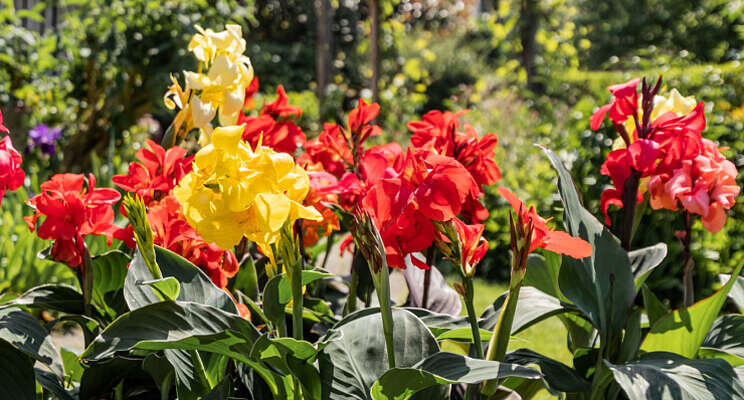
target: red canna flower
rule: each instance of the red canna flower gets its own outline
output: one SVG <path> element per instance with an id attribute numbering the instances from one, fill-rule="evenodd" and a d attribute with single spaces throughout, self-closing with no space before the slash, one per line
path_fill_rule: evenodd
<path id="1" fill-rule="evenodd" d="M 424 148 L 442 153 L 446 155 L 451 155 L 454 151 L 455 137 L 459 128 L 459 118 L 470 110 L 462 110 L 455 113 L 448 111 L 442 112 L 438 110 L 431 110 L 423 116 L 421 121 L 412 121 L 407 123 L 407 128 L 413 132 L 411 139 L 412 145 L 418 148 Z"/>
<path id="2" fill-rule="evenodd" d="M 484 229 L 484 225 L 480 224 L 474 224 L 468 225 L 456 217 L 453 222 L 456 229 L 460 245 L 460 266 L 463 270 L 464 275 L 471 277 L 475 275 L 475 267 L 485 255 L 488 249 L 488 243 L 482 236 Z"/>
<path id="3" fill-rule="evenodd" d="M 361 206 L 369 215 L 380 233 L 385 249 L 387 263 L 390 267 L 404 269 L 406 268 L 405 257 L 411 253 L 422 251 L 431 246 L 436 235 L 435 228 L 431 221 L 418 211 L 410 200 L 416 188 L 411 182 L 398 178 L 384 179 L 372 185 L 361 200 Z M 411 261 L 419 268 L 426 269 L 430 267 L 413 256 Z"/>
<path id="4" fill-rule="evenodd" d="M 305 135 L 301 128 L 294 123 L 301 117 L 302 111 L 298 106 L 290 105 L 283 86 L 279 85 L 276 92 L 278 97 L 274 102 L 265 104 L 259 116 L 247 116 L 242 113 L 239 114 L 237 125 L 245 124 L 245 129 L 243 135 L 243 140 L 249 142 L 254 149 L 261 139 L 262 145 L 269 147 L 279 152 L 294 154 L 306 141 Z"/>
<path id="5" fill-rule="evenodd" d="M 641 80 L 638 77 L 625 83 L 614 85 L 607 88 L 613 96 L 611 102 L 599 108 L 591 117 L 590 122 L 592 130 L 597 130 L 608 113 L 611 121 L 616 125 L 622 125 L 632 116 L 638 111 L 638 105 L 639 97 L 637 91 L 637 87 Z"/>
<path id="6" fill-rule="evenodd" d="M 255 108 L 255 102 L 252 97 L 259 91 L 259 84 L 258 77 L 254 77 L 250 84 L 246 87 L 245 91 L 244 102 L 244 107 L 243 105 L 244 110 L 251 110 Z"/>
<path id="7" fill-rule="evenodd" d="M 371 122 L 378 116 L 380 109 L 379 103 L 372 103 L 368 105 L 364 100 L 360 98 L 357 107 L 348 114 L 347 125 L 354 142 L 360 144 L 365 142 L 369 137 L 381 135 L 382 131 L 380 127 L 376 125 L 371 125 Z"/>
<path id="8" fill-rule="evenodd" d="M 135 156 L 140 162 L 130 162 L 128 174 L 117 175 L 112 178 L 113 183 L 125 190 L 139 195 L 147 205 L 167 195 L 180 180 L 184 176 L 192 170 L 192 164 L 193 156 L 186 157 L 186 150 L 177 146 L 171 147 L 167 151 L 153 141 L 148 139 L 146 143 L 150 149 L 140 149 Z"/>
<path id="9" fill-rule="evenodd" d="M 0 205 L 7 190 L 17 190 L 24 182 L 25 174 L 21 167 L 22 160 L 21 155 L 17 152 L 13 146 L 9 136 L 5 136 L 0 141 Z M 0 131 L 8 132 L 2 124 L 2 116 L 0 113 Z"/>
<path id="10" fill-rule="evenodd" d="M 354 161 L 351 149 L 341 131 L 342 128 L 337 124 L 325 123 L 323 130 L 317 138 L 309 140 L 305 144 L 305 153 L 299 157 L 298 162 L 308 170 L 325 171 L 332 174 L 340 179 L 352 166 Z"/>
<path id="11" fill-rule="evenodd" d="M 582 239 L 574 237 L 565 232 L 553 230 L 546 225 L 548 221 L 539 216 L 535 210 L 534 206 L 527 208 L 515 194 L 503 187 L 499 187 L 497 192 L 511 204 L 517 216 L 518 225 L 517 229 L 525 234 L 519 239 L 524 239 L 529 243 L 529 247 L 525 249 L 528 254 L 538 248 L 542 248 L 560 254 L 564 254 L 572 257 L 578 259 L 590 256 L 593 250 L 590 244 Z"/>
<path id="12" fill-rule="evenodd" d="M 303 232 L 303 245 L 307 247 L 311 246 L 319 240 L 321 232 L 324 236 L 328 236 L 332 232 L 340 229 L 340 224 L 338 218 L 334 212 L 323 204 L 326 203 L 337 203 L 338 183 L 336 177 L 326 172 L 308 171 L 308 175 L 310 179 L 310 190 L 304 201 L 304 205 L 314 207 L 320 212 L 323 217 L 322 221 L 306 220 L 302 220 Z"/>
<path id="13" fill-rule="evenodd" d="M 360 205 L 369 214 L 379 231 L 385 247 L 388 265 L 392 267 L 405 269 L 405 260 L 410 254 L 423 251 L 432 245 L 439 234 L 433 222 L 446 222 L 454 219 L 464 210 L 463 206 L 471 199 L 476 198 L 479 194 L 478 186 L 467 170 L 457 161 L 449 157 L 441 156 L 426 150 L 409 150 L 406 154 L 399 175 L 391 177 L 383 175 L 377 178 L 361 196 Z M 411 257 L 411 262 L 419 268 L 427 269 L 430 267 L 415 257 Z"/>
<path id="14" fill-rule="evenodd" d="M 88 235 L 106 235 L 110 241 L 120 229 L 113 224 L 114 216 L 113 206 L 121 197 L 116 190 L 108 188 L 95 188 L 95 178 L 92 174 L 88 175 L 87 189 L 84 188 L 85 176 L 78 174 L 56 174 L 48 181 L 41 184 L 41 193 L 26 202 L 35 210 L 34 215 L 24 218 L 31 231 L 37 230 L 37 235 L 41 238 L 55 241 L 51 251 L 51 258 L 66 263 L 73 268 L 81 265 L 84 248 L 84 238 Z M 42 215 L 45 219 L 37 229 L 37 221 Z"/>
<path id="15" fill-rule="evenodd" d="M 468 123 L 464 125 L 465 132 L 459 130 L 459 117 L 469 111 L 463 110 L 456 113 L 433 110 L 424 115 L 421 121 L 408 122 L 407 127 L 413 132 L 411 143 L 417 148 L 430 150 L 438 154 L 454 158 L 462 164 L 471 174 L 479 185 L 493 185 L 501 179 L 501 174 L 497 164 L 494 159 L 494 155 L 498 142 L 497 135 L 490 133 L 480 138 L 474 127 Z"/>
<path id="16" fill-rule="evenodd" d="M 419 207 L 426 216 L 434 220 L 445 221 L 452 219 L 461 213 L 465 215 L 472 221 L 482 221 L 488 218 L 488 212 L 478 199 L 482 194 L 480 187 L 469 172 L 455 159 L 437 154 L 424 150 L 417 150 L 413 152 L 409 152 L 402 175 L 406 179 L 410 180 L 417 187 L 415 200 Z"/>

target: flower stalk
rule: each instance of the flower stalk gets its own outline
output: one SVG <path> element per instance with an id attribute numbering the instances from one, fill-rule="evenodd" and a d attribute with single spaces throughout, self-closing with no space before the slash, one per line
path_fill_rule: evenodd
<path id="1" fill-rule="evenodd" d="M 290 285 L 292 298 L 292 309 L 293 337 L 298 340 L 303 340 L 303 311 L 302 272 L 303 270 L 299 247 L 299 238 L 293 233 L 292 225 L 287 223 L 282 229 L 279 244 L 279 251 L 281 260 L 284 265 Z"/>
<path id="2" fill-rule="evenodd" d="M 79 238 L 78 246 L 82 247 L 82 262 L 79 268 L 78 278 L 80 282 L 83 298 L 83 308 L 85 316 L 92 316 L 91 304 L 91 300 L 93 288 L 93 281 L 94 271 L 93 262 L 88 249 L 82 238 Z"/>
<path id="3" fill-rule="evenodd" d="M 683 249 L 683 264 L 684 268 L 683 277 L 684 296 L 683 299 L 685 308 L 694 305 L 694 284 L 692 274 L 695 264 L 691 251 L 692 217 L 692 216 L 689 212 L 685 211 L 683 213 L 683 219 L 685 226 L 685 231 L 681 233 L 680 241 L 681 241 Z"/>
<path id="4" fill-rule="evenodd" d="M 395 368 L 395 354 L 393 338 L 394 326 L 390 296 L 389 272 L 383 243 L 380 234 L 371 217 L 367 212 L 357 207 L 354 213 L 356 221 L 351 230 L 352 236 L 356 247 L 362 254 L 367 261 L 378 298 L 386 345 L 387 356 L 389 368 Z"/>

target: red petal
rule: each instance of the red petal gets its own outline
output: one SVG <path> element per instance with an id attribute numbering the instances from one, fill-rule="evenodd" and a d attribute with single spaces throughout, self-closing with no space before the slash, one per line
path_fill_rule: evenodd
<path id="1" fill-rule="evenodd" d="M 564 254 L 579 259 L 591 256 L 593 251 L 592 246 L 587 242 L 582 239 L 574 237 L 563 231 L 550 231 L 545 235 L 543 248 L 558 254 Z"/>

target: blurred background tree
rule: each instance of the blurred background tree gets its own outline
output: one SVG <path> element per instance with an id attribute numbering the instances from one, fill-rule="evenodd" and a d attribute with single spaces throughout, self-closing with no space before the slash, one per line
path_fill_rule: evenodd
<path id="1" fill-rule="evenodd" d="M 740 64 L 744 35 L 744 2 L 720 0 L 619 0 L 610 2 L 587 0 L 201 0 L 186 2 L 162 0 L 0 0 L 0 104 L 17 147 L 24 150 L 29 140 L 27 132 L 38 123 L 61 127 L 63 135 L 53 156 L 28 149 L 23 166 L 36 179 L 26 187 L 30 192 L 52 172 L 95 171 L 103 184 L 127 166 L 144 137 L 161 135 L 173 116 L 161 103 L 170 73 L 192 68 L 195 62 L 185 49 L 195 24 L 220 30 L 225 23 L 242 24 L 252 62 L 261 85 L 260 99 L 272 100 L 279 83 L 287 89 L 291 102 L 304 108 L 301 125 L 310 138 L 318 133 L 324 121 L 340 121 L 359 97 L 378 99 L 383 109 L 377 121 L 386 130 L 382 140 L 397 140 L 405 145 L 409 135 L 404 124 L 431 109 L 471 109 L 464 119 L 482 132 L 498 132 L 501 142 L 497 157 L 505 177 L 501 182 L 538 207 L 542 213 L 561 217 L 552 184 L 555 175 L 533 142 L 553 147 L 571 168 L 588 208 L 598 213 L 599 194 L 610 181 L 598 171 L 615 138 L 609 130 L 590 132 L 587 119 L 595 107 L 608 101 L 606 86 L 638 76 L 654 77 L 663 73 L 666 85 L 705 101 L 708 124 L 705 136 L 729 147 L 726 155 L 740 167 L 744 162 L 744 141 L 739 140 L 744 126 L 744 68 Z M 695 226 L 698 294 L 704 295 L 716 288 L 715 274 L 728 271 L 744 254 L 744 207 L 736 205 L 723 232 L 713 236 Z M 634 247 L 665 241 L 673 244 L 665 266 L 656 271 L 649 282 L 663 297 L 681 298 L 679 246 L 672 242 L 674 230 L 682 226 L 675 213 L 647 212 Z M 491 250 L 478 273 L 495 280 L 508 274 L 508 207 L 491 191 L 485 198 L 492 215 L 486 225 Z M 4 200 L 2 213 L 24 213 L 23 208 L 5 204 L 22 201 L 20 195 Z M 13 254 L 0 254 L 0 268 L 11 258 Z M 15 242 L 25 240 L 24 232 L 17 232 Z M 22 252 L 19 246 L 10 246 L 8 251 Z M 0 221 L 18 220 L 15 214 Z"/>

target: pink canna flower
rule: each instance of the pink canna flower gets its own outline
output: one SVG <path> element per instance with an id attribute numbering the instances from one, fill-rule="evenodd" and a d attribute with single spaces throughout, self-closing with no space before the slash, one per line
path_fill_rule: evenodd
<path id="1" fill-rule="evenodd" d="M 704 227 L 712 233 L 720 231 L 725 223 L 726 219 L 726 210 L 730 209 L 735 203 L 735 196 L 739 194 L 740 189 L 736 182 L 737 170 L 733 163 L 724 157 L 715 143 L 707 139 L 702 139 L 702 152 L 693 158 L 683 159 L 678 167 L 654 176 L 649 180 L 648 187 L 650 195 L 650 203 L 653 209 L 664 209 L 677 210 L 679 206 L 689 213 L 700 215 Z"/>

